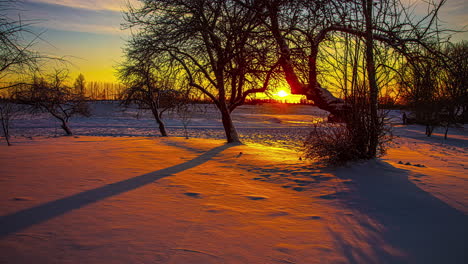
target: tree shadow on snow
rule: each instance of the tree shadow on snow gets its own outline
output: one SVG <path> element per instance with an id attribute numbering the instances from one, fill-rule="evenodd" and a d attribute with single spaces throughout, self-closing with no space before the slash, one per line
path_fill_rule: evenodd
<path id="1" fill-rule="evenodd" d="M 236 144 L 227 144 L 214 148 L 195 158 L 187 162 L 170 167 L 107 185 L 43 204 L 35 207 L 19 211 L 18 212 L 0 217 L 0 238 L 22 230 L 34 225 L 38 224 L 71 211 L 113 196 L 117 195 L 139 188 L 160 179 L 192 168 L 200 165 L 208 161 L 215 156 L 225 150 Z"/>
<path id="2" fill-rule="evenodd" d="M 334 238 L 336 245 L 350 263 L 468 263 L 468 216 L 450 206 L 417 186 L 408 179 L 409 171 L 393 167 L 389 164 L 381 161 L 372 161 L 364 164 L 354 166 L 350 168 L 341 168 L 335 171 L 335 175 L 342 179 L 351 180 L 351 190 L 341 197 L 344 204 L 356 213 L 350 218 L 345 217 L 338 219 L 342 225 L 349 228 L 352 235 L 345 237 L 337 231 L 329 230 Z M 361 227 L 353 228 L 356 220 Z M 364 242 L 366 246 L 356 242 L 357 241 Z M 373 175 L 369 172 L 380 172 Z"/>

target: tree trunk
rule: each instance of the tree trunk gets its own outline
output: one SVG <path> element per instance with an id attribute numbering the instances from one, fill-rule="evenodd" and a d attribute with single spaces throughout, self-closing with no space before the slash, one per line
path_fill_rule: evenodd
<path id="1" fill-rule="evenodd" d="M 167 137 L 168 135 L 165 126 L 164 122 L 162 120 L 159 115 L 158 109 L 152 106 L 152 110 L 151 108 L 154 117 L 159 127 L 160 132 L 162 137 Z"/>
<path id="2" fill-rule="evenodd" d="M 11 146 L 10 140 L 9 129 L 9 120 L 3 117 L 3 114 L 1 119 L 2 123 L 2 127 L 4 136 L 8 146 Z"/>
<path id="3" fill-rule="evenodd" d="M 72 136 L 73 134 L 68 125 L 68 122 L 64 120 L 61 120 L 62 124 L 61 127 L 65 132 L 67 136 Z"/>
<path id="4" fill-rule="evenodd" d="M 10 137 L 9 133 L 8 128 L 5 127 L 5 124 L 3 124 L 3 128 L 4 136 L 8 146 L 11 146 Z"/>
<path id="5" fill-rule="evenodd" d="M 222 117 L 222 121 L 228 143 L 241 143 L 238 134 L 234 125 L 232 121 L 231 114 L 227 107 L 225 103 L 221 103 L 220 110 Z"/>
<path id="6" fill-rule="evenodd" d="M 8 146 L 11 146 L 10 137 L 8 134 L 7 136 L 5 136 L 6 141 Z"/>
<path id="7" fill-rule="evenodd" d="M 373 50 L 374 46 L 372 22 L 373 20 L 372 14 L 373 0 L 363 0 L 363 3 L 366 26 L 366 67 L 368 78 L 369 84 L 370 122 L 369 147 L 368 152 L 369 158 L 374 158 L 377 154 L 377 149 L 379 138 L 378 102 L 378 88 L 376 80 L 376 72 L 374 58 L 374 52 Z"/>
<path id="8" fill-rule="evenodd" d="M 424 133 L 428 136 L 426 137 L 431 137 L 432 134 L 435 127 L 434 125 L 430 124 L 426 124 L 426 133 Z"/>
<path id="9" fill-rule="evenodd" d="M 11 118 L 11 108 L 9 104 L 7 103 L 3 104 L 5 105 L 0 105 L 0 120 L 2 124 L 2 128 L 4 136 L 8 146 L 11 146 L 10 139 L 9 129 Z"/>

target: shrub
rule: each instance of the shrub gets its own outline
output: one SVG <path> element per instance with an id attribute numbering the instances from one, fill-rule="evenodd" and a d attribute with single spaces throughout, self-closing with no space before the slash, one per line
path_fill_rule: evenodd
<path id="1" fill-rule="evenodd" d="M 303 149 L 304 158 L 315 161 L 324 163 L 326 165 L 341 165 L 347 162 L 372 158 L 369 155 L 369 137 L 371 128 L 368 124 L 368 117 L 365 115 L 349 115 L 347 123 L 329 123 L 315 124 L 304 142 Z M 378 126 L 379 142 L 377 149 L 377 156 L 384 155 L 388 145 L 392 139 L 391 131 L 385 124 L 385 114 L 380 112 L 380 121 Z"/>
<path id="2" fill-rule="evenodd" d="M 331 124 L 324 126 L 320 126 L 315 124 L 305 141 L 303 146 L 304 158 L 312 160 L 322 162 L 326 164 L 333 165 L 341 164 L 354 159 L 358 155 L 356 146 L 354 145 L 350 131 L 346 127 L 345 125 L 339 124 Z"/>

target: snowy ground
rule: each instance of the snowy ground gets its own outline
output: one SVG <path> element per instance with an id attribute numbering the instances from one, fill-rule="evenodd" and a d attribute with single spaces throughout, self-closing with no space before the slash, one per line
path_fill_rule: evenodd
<path id="1" fill-rule="evenodd" d="M 13 134 L 26 136 L 13 137 L 14 147 L 0 146 L 0 263 L 298 263 L 468 263 L 468 132 L 463 128 L 450 130 L 448 141 L 436 133 L 433 138 L 425 137 L 421 126 L 395 126 L 394 133 L 398 137 L 387 155 L 378 160 L 352 164 L 338 168 L 325 168 L 300 160 L 296 149 L 311 122 L 324 114 L 313 107 L 299 106 L 282 108 L 247 106 L 238 111 L 235 118 L 246 145 L 224 145 L 222 131 L 212 111 L 198 114 L 192 121 L 191 138 L 174 137 L 166 138 L 155 137 L 152 122 L 147 116 L 135 121 L 132 112 L 118 113 L 113 105 L 97 105 L 94 118 L 73 120 L 72 126 L 77 137 L 55 137 L 54 121 L 44 118 L 18 120 Z M 183 135 L 183 128 L 175 116 L 168 121 L 169 133 Z"/>
<path id="2" fill-rule="evenodd" d="M 307 128 L 314 122 L 322 121 L 327 116 L 325 112 L 315 107 L 300 105 L 288 105 L 280 104 L 270 105 L 266 104 L 261 106 L 241 106 L 233 112 L 233 119 L 238 131 L 244 142 L 259 143 L 280 147 L 299 147 L 307 132 L 302 128 Z M 128 109 L 124 112 L 116 103 L 100 102 L 92 104 L 93 116 L 90 118 L 74 117 L 70 123 L 73 132 L 78 135 L 95 136 L 160 136 L 156 123 L 149 112 L 140 113 L 135 109 Z M 216 139 L 224 139 L 225 135 L 222 127 L 220 113 L 211 105 L 198 105 L 189 120 L 187 133 L 190 137 Z M 11 135 L 28 137 L 64 135 L 59 122 L 45 114 L 32 117 L 27 114 L 15 121 Z M 163 116 L 170 136 L 185 136 L 185 131 L 181 118 L 175 113 L 168 113 Z"/>

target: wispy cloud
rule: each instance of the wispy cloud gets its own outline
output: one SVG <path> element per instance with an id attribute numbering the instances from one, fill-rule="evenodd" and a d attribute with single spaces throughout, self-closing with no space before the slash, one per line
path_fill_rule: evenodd
<path id="1" fill-rule="evenodd" d="M 48 4 L 59 5 L 73 8 L 77 8 L 91 10 L 101 10 L 116 11 L 120 11 L 126 7 L 127 2 L 134 3 L 137 1 L 135 0 L 24 0 L 25 2 L 36 3 L 43 3 Z"/>
<path id="2" fill-rule="evenodd" d="M 444 29 L 455 30 L 460 32 L 452 36 L 454 41 L 464 40 L 468 40 L 468 32 L 462 32 L 468 29 L 468 0 L 448 0 L 440 9 L 438 15 L 439 21 L 441 22 L 440 26 Z M 410 7 L 410 11 L 414 12 L 416 19 L 421 18 L 426 15 L 427 15 L 429 10 L 435 6 L 427 4 L 431 2 L 424 0 L 401 0 L 406 7 Z"/>
<path id="3" fill-rule="evenodd" d="M 48 0 L 27 0 L 22 2 L 21 15 L 23 19 L 37 21 L 36 26 L 48 29 L 104 34 L 120 35 L 124 33 L 120 30 L 123 19 L 119 3 L 124 1 L 116 1 L 104 0 L 97 1 L 94 6 L 91 1 L 83 1 L 61 0 L 56 1 Z"/>
<path id="4" fill-rule="evenodd" d="M 451 1 L 446 1 L 439 11 L 439 18 L 450 25 L 459 26 L 464 26 L 468 25 L 468 1 L 464 0 L 449 0 Z M 435 6 L 428 5 L 428 1 L 424 0 L 402 0 L 403 4 L 413 7 L 416 14 L 419 15 L 426 15 L 429 8 Z"/>
<path id="5" fill-rule="evenodd" d="M 442 11 L 442 18 L 443 20 L 452 21 L 456 24 L 457 24 L 461 26 L 468 26 L 468 1 L 464 0 L 450 0 L 452 1 L 447 1 L 446 5 L 442 7 L 441 13 Z"/>

